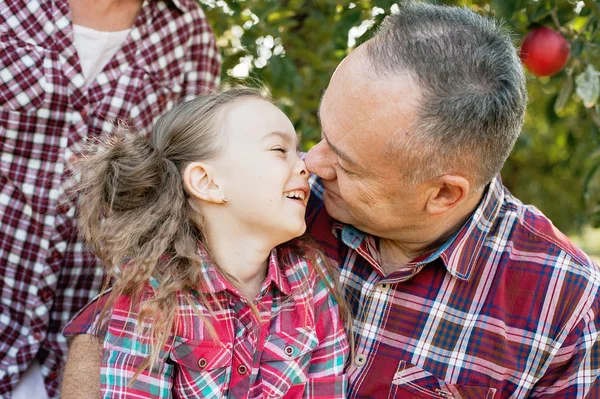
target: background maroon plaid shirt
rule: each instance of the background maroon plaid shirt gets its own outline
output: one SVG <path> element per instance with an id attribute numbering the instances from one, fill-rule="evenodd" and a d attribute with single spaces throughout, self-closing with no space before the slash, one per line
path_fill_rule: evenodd
<path id="1" fill-rule="evenodd" d="M 97 293 L 101 280 L 94 256 L 84 249 L 75 229 L 75 204 L 67 195 L 74 179 L 69 178 L 73 155 L 80 151 L 87 138 L 111 132 L 117 120 L 125 120 L 138 129 L 150 132 L 157 118 L 179 100 L 185 100 L 214 89 L 218 83 L 220 60 L 213 33 L 198 5 L 193 0 L 146 0 L 128 37 L 118 52 L 89 86 L 84 88 L 84 79 L 73 42 L 73 33 L 68 2 L 55 0 L 12 0 L 0 2 L 0 271 L 0 398 L 8 395 L 37 353 L 50 397 L 57 397 L 58 375 L 66 350 L 66 341 L 60 332 L 71 316 Z"/>

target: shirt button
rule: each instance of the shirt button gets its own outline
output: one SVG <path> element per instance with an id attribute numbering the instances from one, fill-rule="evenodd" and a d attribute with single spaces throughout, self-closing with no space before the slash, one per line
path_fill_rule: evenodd
<path id="1" fill-rule="evenodd" d="M 390 287 L 390 285 L 391 284 L 385 283 L 379 285 L 379 288 L 381 292 L 385 292 L 389 291 Z"/>
<path id="2" fill-rule="evenodd" d="M 204 358 L 202 358 L 198 360 L 198 365 L 201 369 L 202 368 L 206 367 L 207 363 L 206 359 Z"/>
<path id="3" fill-rule="evenodd" d="M 240 375 L 242 375 L 246 374 L 247 370 L 247 367 L 244 365 L 242 364 L 238 366 L 237 370 Z"/>
<path id="4" fill-rule="evenodd" d="M 286 346 L 284 350 L 285 354 L 288 356 L 292 356 L 294 353 L 294 348 L 291 346 Z"/>
<path id="5" fill-rule="evenodd" d="M 362 367 L 366 362 L 366 356 L 362 354 L 357 354 L 355 358 L 355 364 L 360 367 Z"/>

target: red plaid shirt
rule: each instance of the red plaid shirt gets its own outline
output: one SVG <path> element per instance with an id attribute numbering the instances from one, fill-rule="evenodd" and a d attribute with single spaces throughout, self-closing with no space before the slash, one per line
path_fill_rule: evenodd
<path id="1" fill-rule="evenodd" d="M 125 296 L 118 298 L 112 311 L 105 339 L 101 372 L 101 386 L 104 398 L 287 398 L 346 398 L 346 378 L 344 371 L 349 349 L 346 335 L 335 299 L 314 269 L 321 265 L 314 265 L 285 247 L 278 247 L 271 252 L 267 276 L 255 301 L 260 313 L 260 321 L 253 313 L 243 297 L 214 267 L 205 251 L 201 250 L 204 278 L 207 284 L 199 289 L 209 298 L 211 312 L 192 294 L 193 304 L 216 330 L 217 341 L 184 297 L 179 293 L 178 322 L 161 353 L 159 363 L 151 370 L 144 371 L 130 387 L 131 378 L 149 354 L 149 338 L 141 333 L 137 324 L 138 308 Z M 90 328 L 95 319 L 97 308 L 95 303 L 81 312 L 65 333 L 77 333 Z M 153 295 L 149 286 L 147 297 Z"/>
<path id="2" fill-rule="evenodd" d="M 342 282 L 353 309 L 356 353 L 349 371 L 350 398 L 498 399 L 505 398 L 600 398 L 600 268 L 585 254 L 579 250 L 534 207 L 524 205 L 504 188 L 497 177 L 492 182 L 480 204 L 472 216 L 456 235 L 436 251 L 413 260 L 406 267 L 387 276 L 383 272 L 375 237 L 334 221 L 326 213 L 322 200 L 323 188 L 319 181 L 313 184 L 307 216 L 308 233 L 322 243 L 328 255 L 340 265 Z"/>
<path id="3" fill-rule="evenodd" d="M 74 221 L 75 205 L 67 194 L 72 182 L 69 177 L 73 153 L 77 154 L 88 137 L 112 132 L 116 120 L 126 120 L 139 129 L 150 132 L 157 118 L 177 100 L 184 100 L 214 89 L 218 81 L 220 61 L 213 34 L 199 6 L 192 0 L 146 0 L 126 41 L 89 87 L 83 87 L 84 80 L 74 44 L 68 2 L 64 0 L 12 0 L 0 2 L 0 271 L 1 300 L 0 305 L 0 397 L 8 395 L 35 356 L 41 364 L 50 397 L 57 397 L 58 376 L 66 351 L 66 340 L 61 334 L 62 328 L 75 312 L 88 302 L 97 291 L 101 280 L 95 259 L 78 239 Z"/>

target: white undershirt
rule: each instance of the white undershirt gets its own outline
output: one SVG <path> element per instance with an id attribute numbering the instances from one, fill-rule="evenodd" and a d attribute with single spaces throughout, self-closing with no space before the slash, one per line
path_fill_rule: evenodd
<path id="1" fill-rule="evenodd" d="M 26 371 L 22 376 L 15 389 L 12 394 L 12 399 L 48 399 L 48 398 L 40 365 L 38 361 L 34 359 Z"/>
<path id="2" fill-rule="evenodd" d="M 100 31 L 82 26 L 73 24 L 74 38 L 74 44 L 78 54 L 84 77 L 86 86 L 94 80 L 120 48 L 130 32 L 130 29 L 121 31 L 111 32 Z"/>

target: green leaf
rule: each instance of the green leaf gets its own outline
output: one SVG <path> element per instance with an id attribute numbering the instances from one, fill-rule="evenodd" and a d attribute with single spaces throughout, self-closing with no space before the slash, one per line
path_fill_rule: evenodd
<path id="1" fill-rule="evenodd" d="M 500 18 L 504 18 L 508 19 L 515 12 L 517 8 L 518 2 L 517 0 L 492 0 L 491 3 L 492 9 L 496 10 L 496 16 Z"/>
<path id="2" fill-rule="evenodd" d="M 583 0 L 584 3 L 586 7 L 590 8 L 595 15 L 600 19 L 600 2 L 591 0 Z"/>
<path id="3" fill-rule="evenodd" d="M 274 23 L 287 19 L 294 17 L 296 14 L 296 12 L 292 10 L 279 10 L 269 14 L 267 17 L 267 23 Z"/>
<path id="4" fill-rule="evenodd" d="M 597 105 L 593 108 L 588 109 L 588 111 L 592 121 L 600 128 L 600 107 Z"/>
<path id="5" fill-rule="evenodd" d="M 592 65 L 588 65 L 584 72 L 576 77 L 575 82 L 577 86 L 576 92 L 583 101 L 586 108 L 593 108 L 597 102 L 600 95 L 600 74 Z"/>
<path id="6" fill-rule="evenodd" d="M 591 224 L 597 227 L 600 225 L 600 199 L 599 195 L 600 191 L 600 174 L 598 174 L 600 166 L 600 151 L 596 151 L 596 153 L 592 155 L 593 164 L 586 174 L 583 185 L 583 198 L 588 207 L 591 220 L 590 219 Z"/>
<path id="7" fill-rule="evenodd" d="M 281 57 L 275 56 L 271 58 L 268 66 L 270 71 L 272 80 L 271 82 L 274 87 L 284 88 L 289 91 L 293 89 L 293 85 L 297 83 L 294 78 L 297 77 L 297 71 L 293 62 L 289 57 Z"/>
<path id="8" fill-rule="evenodd" d="M 552 10 L 551 9 L 541 8 L 543 9 L 539 9 L 530 16 L 530 21 L 534 23 L 538 22 L 549 15 Z"/>
<path id="9" fill-rule="evenodd" d="M 573 91 L 574 83 L 573 78 L 570 73 L 565 80 L 559 92 L 556 100 L 554 104 L 554 112 L 558 113 L 565 107 L 571 97 Z"/>
<path id="10" fill-rule="evenodd" d="M 579 39 L 575 39 L 571 44 L 571 52 L 570 56 L 573 57 L 578 57 L 581 53 L 584 47 L 584 42 Z"/>
<path id="11" fill-rule="evenodd" d="M 348 37 L 348 33 L 351 28 L 358 24 L 361 18 L 362 11 L 356 7 L 354 9 L 346 10 L 342 15 L 340 19 L 337 23 L 333 31 L 333 38 L 337 45 L 341 48 L 346 48 L 347 44 Z"/>

